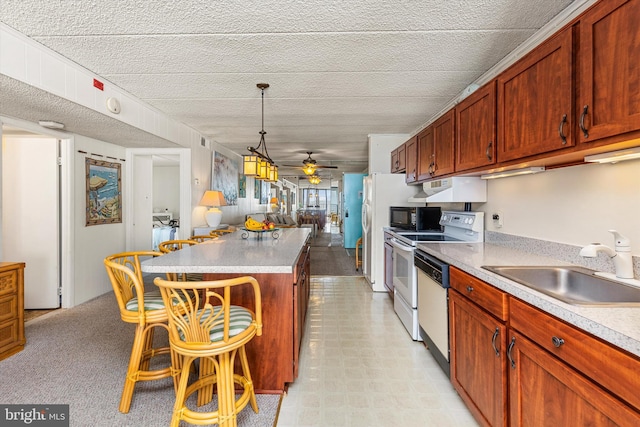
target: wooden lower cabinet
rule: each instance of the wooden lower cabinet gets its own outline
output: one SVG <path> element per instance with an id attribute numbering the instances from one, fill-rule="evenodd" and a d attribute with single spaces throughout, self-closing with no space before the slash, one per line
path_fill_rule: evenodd
<path id="1" fill-rule="evenodd" d="M 450 272 L 451 287 L 449 294 L 451 382 L 477 421 L 484 426 L 548 426 L 552 427 L 577 426 L 640 426 L 640 359 L 590 334 L 512 296 L 452 266 Z"/>
<path id="2" fill-rule="evenodd" d="M 562 427 L 589 426 L 640 426 L 639 414 L 598 386 L 517 332 L 510 331 L 510 339 L 514 343 L 509 353 L 510 361 L 509 388 L 510 426 L 539 426 Z"/>
<path id="3" fill-rule="evenodd" d="M 0 262 L 0 360 L 4 359 L 22 350 L 26 342 L 24 332 L 24 272 L 25 264 L 12 262 Z"/>
<path id="4" fill-rule="evenodd" d="M 450 339 L 450 364 L 451 382 L 477 421 L 484 426 L 505 426 L 507 419 L 507 399 L 506 330 L 506 326 L 455 290 L 449 290 Z"/>

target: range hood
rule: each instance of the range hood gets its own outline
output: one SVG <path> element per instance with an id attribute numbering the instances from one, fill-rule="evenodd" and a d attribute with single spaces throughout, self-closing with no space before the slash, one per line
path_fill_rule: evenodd
<path id="1" fill-rule="evenodd" d="M 477 202 L 486 202 L 486 181 L 476 177 L 449 177 L 424 183 L 420 192 L 408 199 L 408 202 L 415 203 L 440 202 L 462 202 L 466 203 Z"/>

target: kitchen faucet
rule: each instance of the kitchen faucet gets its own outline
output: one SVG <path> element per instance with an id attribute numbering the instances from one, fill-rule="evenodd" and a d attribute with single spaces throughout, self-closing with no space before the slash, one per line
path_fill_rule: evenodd
<path id="1" fill-rule="evenodd" d="M 611 258 L 614 264 L 616 277 L 622 279 L 634 279 L 632 256 L 630 250 L 630 243 L 629 239 L 621 235 L 615 230 L 607 230 L 614 235 L 615 245 L 615 251 L 609 247 L 598 243 L 594 243 L 583 247 L 580 251 L 580 255 L 584 257 L 592 258 L 596 257 L 598 252 L 603 252 Z"/>

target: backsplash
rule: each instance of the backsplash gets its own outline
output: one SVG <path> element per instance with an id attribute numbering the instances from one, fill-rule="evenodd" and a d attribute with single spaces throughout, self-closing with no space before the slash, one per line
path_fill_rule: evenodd
<path id="1" fill-rule="evenodd" d="M 604 272 L 615 273 L 613 262 L 606 254 L 601 253 L 595 258 L 585 258 L 578 254 L 583 247 L 554 242 L 490 231 L 485 231 L 485 242 L 496 245 L 507 247 L 534 254 L 544 256 L 595 270 Z M 640 278 L 640 257 L 633 256 L 633 264 L 634 274 L 636 278 Z"/>

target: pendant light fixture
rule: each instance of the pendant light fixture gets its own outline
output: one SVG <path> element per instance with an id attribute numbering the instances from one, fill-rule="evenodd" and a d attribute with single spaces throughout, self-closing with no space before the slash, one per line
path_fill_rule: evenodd
<path id="1" fill-rule="evenodd" d="M 251 154 L 243 155 L 243 174 L 247 176 L 252 176 L 258 179 L 273 182 L 277 181 L 278 177 L 278 168 L 268 154 L 265 138 L 266 133 L 264 130 L 264 92 L 270 85 L 266 83 L 258 83 L 257 86 L 261 91 L 262 103 L 262 127 L 259 133 L 261 135 L 259 143 L 257 147 L 246 147 Z"/>

